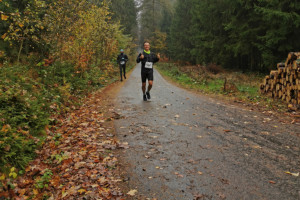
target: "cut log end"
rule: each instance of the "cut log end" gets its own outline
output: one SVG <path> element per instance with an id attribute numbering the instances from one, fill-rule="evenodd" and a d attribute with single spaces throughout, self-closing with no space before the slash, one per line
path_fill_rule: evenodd
<path id="1" fill-rule="evenodd" d="M 285 63 L 277 63 L 277 70 L 270 71 L 270 75 L 266 76 L 263 80 L 263 82 L 260 86 L 260 92 L 274 98 L 279 98 L 286 102 L 290 105 L 298 105 L 295 107 L 300 107 L 300 52 L 290 52 L 288 55 Z"/>

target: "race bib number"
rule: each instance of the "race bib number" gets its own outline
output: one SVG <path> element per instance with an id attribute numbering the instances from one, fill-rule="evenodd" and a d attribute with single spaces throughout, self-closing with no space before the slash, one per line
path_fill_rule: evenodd
<path id="1" fill-rule="evenodd" d="M 153 63 L 151 62 L 146 62 L 145 64 L 145 68 L 152 69 L 153 67 Z"/>
<path id="2" fill-rule="evenodd" d="M 121 61 L 120 64 L 123 65 L 125 64 L 125 61 Z"/>

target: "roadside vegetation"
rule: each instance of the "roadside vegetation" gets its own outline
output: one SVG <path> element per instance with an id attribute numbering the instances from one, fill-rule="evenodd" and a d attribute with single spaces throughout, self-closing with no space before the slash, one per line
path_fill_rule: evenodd
<path id="1" fill-rule="evenodd" d="M 131 29 L 124 29 L 113 9 L 116 6 L 103 1 L 95 2 L 78 0 L 64 1 L 66 0 L 48 1 L 33 0 L 19 1 L 1 0 L 0 5 L 0 107 L 0 194 L 8 187 L 12 187 L 12 181 L 19 175 L 25 173 L 25 169 L 29 162 L 35 158 L 37 150 L 44 145 L 48 136 L 47 131 L 57 124 L 57 116 L 62 116 L 79 105 L 88 94 L 102 87 L 119 79 L 119 68 L 116 64 L 116 58 L 120 48 L 125 49 L 128 55 L 132 54 L 135 46 L 130 31 L 136 25 L 135 16 L 131 22 Z M 51 172 L 47 172 L 36 185 L 40 189 L 48 180 Z M 135 13 L 133 0 L 130 5 Z M 127 66 L 133 67 L 132 63 Z"/>
<path id="2" fill-rule="evenodd" d="M 261 83 L 264 77 L 264 75 L 260 73 L 256 73 L 250 72 L 246 73 L 226 70 L 220 66 L 213 64 L 206 66 L 191 66 L 183 66 L 178 64 L 167 62 L 162 62 L 157 64 L 157 68 L 162 74 L 180 85 L 180 86 L 207 94 L 211 94 L 232 100 L 236 102 L 247 103 L 253 104 L 262 108 L 266 108 L 270 110 L 275 110 L 286 111 L 287 106 L 283 103 L 275 99 L 272 99 L 267 96 L 260 94 L 259 89 Z"/>

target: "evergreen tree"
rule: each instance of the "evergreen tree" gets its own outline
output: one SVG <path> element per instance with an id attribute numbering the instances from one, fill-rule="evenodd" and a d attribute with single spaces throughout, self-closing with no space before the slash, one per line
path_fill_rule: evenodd
<path id="1" fill-rule="evenodd" d="M 196 1 L 194 0 L 178 0 L 175 6 L 175 12 L 170 30 L 170 43 L 169 45 L 171 57 L 175 60 L 188 61 L 192 61 L 190 52 L 194 47 L 191 42 L 191 37 L 192 37 L 190 29 L 191 25 L 192 14 L 191 13 L 191 5 Z"/>
<path id="2" fill-rule="evenodd" d="M 146 40 L 150 40 L 152 44 L 152 50 L 159 52 L 166 55 L 168 54 L 167 41 L 168 40 L 167 36 L 170 32 L 170 28 L 173 14 L 173 8 L 171 0 L 150 0 L 148 1 L 143 1 L 140 8 L 141 16 L 141 29 L 140 33 L 141 37 L 139 42 L 142 43 Z"/>
<path id="3" fill-rule="evenodd" d="M 111 9 L 114 14 L 113 17 L 113 19 L 120 21 L 121 26 L 124 28 L 124 32 L 125 34 L 129 34 L 136 35 L 137 27 L 137 9 L 136 9 L 134 0 L 111 0 Z"/>
<path id="4" fill-rule="evenodd" d="M 221 64 L 227 67 L 237 67 L 243 70 L 252 70 L 256 67 L 260 67 L 261 61 L 259 49 L 257 48 L 255 44 L 259 43 L 258 36 L 264 33 L 262 29 L 264 25 L 261 21 L 260 16 L 255 13 L 254 7 L 258 4 L 257 0 L 247 0 L 243 1 L 239 0 L 235 0 L 233 1 L 227 0 L 226 4 L 229 6 L 226 12 L 228 19 L 224 25 L 224 28 L 228 35 L 228 37 L 224 44 L 226 46 L 226 50 L 231 53 L 231 61 L 227 60 Z"/>
<path id="5" fill-rule="evenodd" d="M 263 62 L 264 66 L 274 66 L 279 58 L 285 59 L 287 52 L 300 51 L 300 14 L 300 2 L 298 1 L 277 0 L 269 1 L 265 0 L 261 0 L 259 5 L 255 7 L 255 11 L 260 17 L 263 23 L 263 34 L 259 38 L 259 42 L 255 45 L 260 49 Z"/>
<path id="6" fill-rule="evenodd" d="M 221 0 L 207 0 L 199 1 L 193 0 L 193 6 L 191 6 L 191 14 L 190 37 L 190 42 L 193 46 L 190 57 L 191 57 L 193 62 L 200 63 L 208 63 L 212 62 L 219 63 L 226 57 L 226 53 L 224 44 L 227 38 L 226 32 L 224 31 L 223 24 L 225 20 L 223 16 L 224 9 L 226 9 L 226 4 Z"/>
<path id="7" fill-rule="evenodd" d="M 173 59 L 187 61 L 200 64 L 213 62 L 229 68 L 238 68 L 244 70 L 266 70 L 285 58 L 288 52 L 293 51 L 299 51 L 300 47 L 300 14 L 300 1 L 258 0 L 177 0 L 174 17 L 170 31 L 168 43 Z"/>
<path id="8" fill-rule="evenodd" d="M 120 22 L 120 23 L 124 30 L 124 33 L 127 34 L 136 35 L 137 33 L 137 9 L 135 4 L 135 0 L 89 0 L 89 2 L 91 2 L 96 5 L 101 6 L 102 2 L 108 3 L 110 7 L 110 11 L 112 12 L 112 19 L 115 21 Z"/>

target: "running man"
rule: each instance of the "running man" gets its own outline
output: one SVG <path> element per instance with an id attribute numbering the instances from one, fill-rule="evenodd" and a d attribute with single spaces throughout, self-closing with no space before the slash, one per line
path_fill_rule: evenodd
<path id="1" fill-rule="evenodd" d="M 146 101 L 148 100 L 146 99 L 151 99 L 150 92 L 151 89 L 153 84 L 153 64 L 159 61 L 160 57 L 160 54 L 157 54 L 157 55 L 152 52 L 150 52 L 150 44 L 149 42 L 145 42 L 144 45 L 144 51 L 138 55 L 136 62 L 139 63 L 141 62 L 141 76 L 142 82 L 143 100 Z M 148 78 L 148 84 L 147 93 L 146 90 L 146 81 Z"/>
<path id="2" fill-rule="evenodd" d="M 121 80 L 119 81 L 123 81 L 122 76 L 122 69 L 123 71 L 124 77 L 126 80 L 126 62 L 128 61 L 128 57 L 125 53 L 124 55 L 124 50 L 122 49 L 121 48 L 120 53 L 117 58 L 117 61 L 119 65 L 120 69 L 120 76 Z"/>

